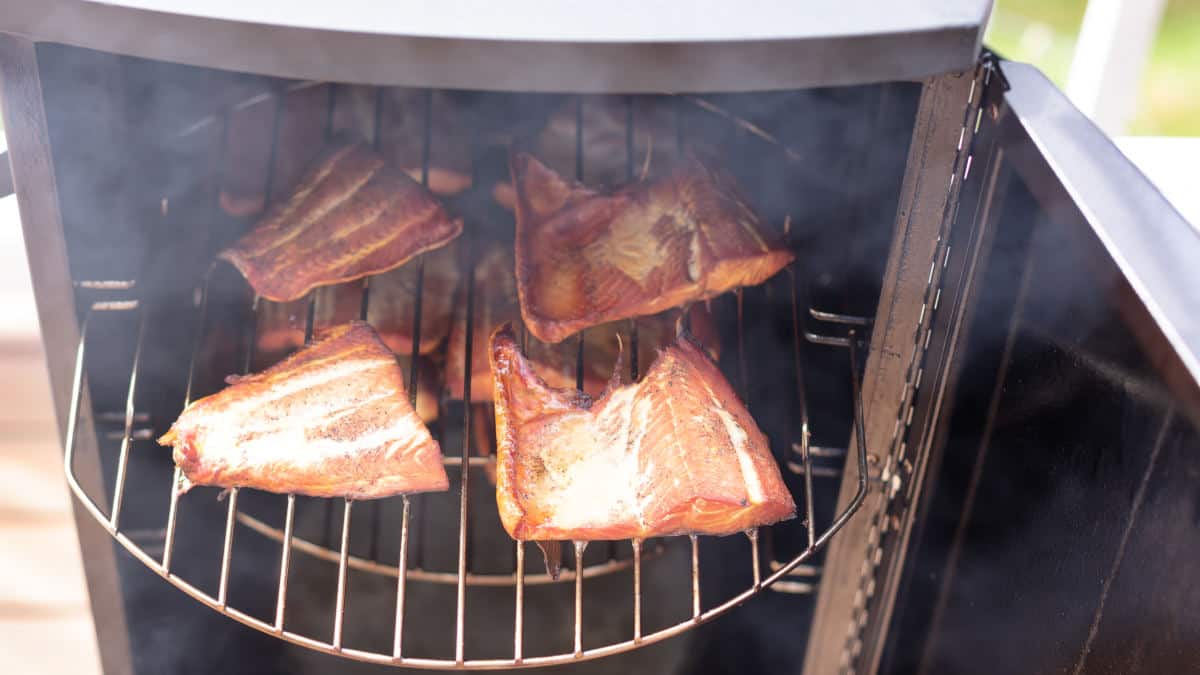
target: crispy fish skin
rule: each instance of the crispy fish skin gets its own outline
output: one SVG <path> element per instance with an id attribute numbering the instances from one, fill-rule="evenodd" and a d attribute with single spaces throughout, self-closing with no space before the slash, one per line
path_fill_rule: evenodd
<path id="1" fill-rule="evenodd" d="M 158 443 L 173 446 L 173 459 L 186 478 L 185 490 L 192 485 L 254 488 L 271 492 L 354 499 L 372 499 L 407 493 L 447 490 L 448 484 L 440 448 L 409 403 L 400 369 L 390 352 L 368 324 L 357 321 L 330 329 L 317 342 L 261 373 L 231 378 L 228 388 L 190 404 Z"/>
<path id="2" fill-rule="evenodd" d="M 521 312 L 528 329 L 543 341 L 555 343 L 587 327 L 620 319 L 657 313 L 689 302 L 711 298 L 733 288 L 761 283 L 794 260 L 792 252 L 768 236 L 755 213 L 740 195 L 731 175 L 695 159 L 684 161 L 660 179 L 632 183 L 608 194 L 570 183 L 528 154 L 516 153 L 509 162 L 516 198 L 516 273 Z"/>
<path id="3" fill-rule="evenodd" d="M 261 297 L 280 302 L 297 299 L 316 287 L 350 281 L 396 268 L 418 254 L 443 246 L 461 234 L 462 222 L 449 216 L 431 193 L 400 170 L 392 168 L 361 142 L 336 147 L 315 163 L 286 199 L 278 203 L 250 232 L 218 256 L 233 264 Z"/>
<path id="4" fill-rule="evenodd" d="M 494 377 L 498 447 L 497 501 L 502 523 L 515 540 L 604 540 L 694 534 L 726 535 L 795 516 L 795 506 L 769 450 L 767 440 L 710 359 L 684 335 L 664 350 L 639 383 L 621 386 L 617 376 L 604 395 L 594 400 L 578 391 L 552 388 L 539 378 L 519 350 L 510 326 L 498 328 L 489 345 Z"/>

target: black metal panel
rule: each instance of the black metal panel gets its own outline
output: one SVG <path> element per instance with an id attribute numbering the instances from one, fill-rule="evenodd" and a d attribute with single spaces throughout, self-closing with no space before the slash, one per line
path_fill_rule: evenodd
<path id="1" fill-rule="evenodd" d="M 1081 219 L 1100 242 L 1178 361 L 1189 372 L 1192 383 L 1200 382 L 1200 277 L 1195 261 L 1200 258 L 1200 236 L 1138 168 L 1037 69 L 1025 64 L 1004 63 L 1001 70 L 1010 86 L 1004 98 L 1013 120 L 1012 160 L 1044 207 L 1055 219 L 1070 220 Z"/>
<path id="2" fill-rule="evenodd" d="M 924 537 L 906 572 L 911 587 L 893 630 L 888 672 L 973 673 L 1187 672 L 1200 660 L 1200 618 L 1195 593 L 1200 567 L 1180 562 L 1196 552 L 1199 494 L 1194 477 L 1200 469 L 1200 445 L 1191 398 L 1161 370 L 1145 332 L 1154 325 L 1133 306 L 1127 281 L 1084 221 L 1052 217 L 1021 180 L 1015 179 L 1004 198 L 1004 210 L 970 331 L 953 417 L 945 437 L 944 459 L 931 496 Z"/>

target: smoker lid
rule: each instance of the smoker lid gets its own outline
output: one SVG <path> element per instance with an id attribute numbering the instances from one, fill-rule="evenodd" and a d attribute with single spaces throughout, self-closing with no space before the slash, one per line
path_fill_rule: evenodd
<path id="1" fill-rule="evenodd" d="M 431 2 L 382 3 L 371 0 L 298 0 L 287 4 L 249 0 L 12 0 L 0 17 L 0 31 L 107 51 L 203 66 L 297 78 L 380 84 L 544 91 L 695 91 L 771 89 L 909 79 L 970 67 L 975 59 L 992 0 L 914 0 L 884 4 L 874 0 L 809 0 L 805 2 L 696 0 L 685 3 L 612 0 L 585 3 L 556 0 L 438 0 Z"/>

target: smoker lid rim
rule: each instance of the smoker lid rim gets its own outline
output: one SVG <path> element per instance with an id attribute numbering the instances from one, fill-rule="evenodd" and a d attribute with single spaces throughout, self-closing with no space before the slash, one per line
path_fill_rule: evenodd
<path id="1" fill-rule="evenodd" d="M 599 10 L 551 0 L 522 0 L 498 5 L 477 0 L 448 0 L 422 5 L 419 15 L 407 5 L 368 8 L 369 0 L 290 3 L 286 17 L 273 17 L 263 0 L 106 0 L 14 0 L 0 17 L 0 30 L 32 39 L 187 64 L 286 77 L 374 84 L 541 91 L 739 91 L 916 79 L 973 66 L 992 0 L 972 0 L 949 7 L 936 0 L 910 0 L 900 9 L 864 0 L 817 0 L 803 5 L 752 0 L 753 7 L 721 0 L 699 0 L 680 15 L 673 4 L 612 0 Z"/>
<path id="2" fill-rule="evenodd" d="M 632 0 L 606 0 L 602 6 L 552 0 L 510 0 L 500 4 L 485 0 L 441 0 L 421 3 L 418 12 L 411 3 L 379 3 L 372 0 L 296 0 L 287 4 L 287 16 L 280 16 L 278 4 L 259 0 L 56 0 L 18 0 L 18 5 L 37 5 L 50 22 L 63 23 L 72 17 L 61 12 L 73 5 L 105 5 L 119 18 L 128 18 L 138 11 L 272 27 L 289 27 L 324 31 L 414 37 L 532 42 L 705 42 L 735 40 L 772 40 L 914 32 L 957 26 L 982 26 L 990 10 L 991 0 L 969 0 L 953 3 L 936 0 L 911 0 L 892 6 L 872 0 L 810 0 L 804 3 L 781 3 L 774 0 L 744 0 L 736 4 L 723 0 L 691 0 L 682 13 L 678 4 Z"/>

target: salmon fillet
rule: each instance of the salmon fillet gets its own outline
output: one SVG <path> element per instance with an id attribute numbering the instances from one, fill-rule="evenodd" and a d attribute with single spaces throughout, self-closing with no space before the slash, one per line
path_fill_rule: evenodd
<path id="1" fill-rule="evenodd" d="M 369 325 L 357 321 L 328 330 L 316 343 L 261 373 L 229 378 L 230 387 L 189 405 L 158 443 L 173 446 L 173 458 L 185 477 L 184 491 L 195 485 L 255 488 L 271 492 L 354 499 L 371 499 L 406 493 L 447 490 L 448 484 L 440 448 L 409 403 L 399 365 Z"/>
<path id="2" fill-rule="evenodd" d="M 498 447 L 497 500 L 502 523 L 516 540 L 606 540 L 690 534 L 726 535 L 795 516 L 795 506 L 769 450 L 767 440 L 711 360 L 685 335 L 662 351 L 641 382 L 621 386 L 618 377 L 598 400 L 576 391 L 550 388 L 533 370 L 528 360 L 521 354 L 510 325 L 499 328 L 489 343 L 494 379 Z"/>
<path id="3" fill-rule="evenodd" d="M 493 390 L 487 342 L 496 328 L 506 323 L 517 323 L 521 320 L 513 268 L 513 255 L 510 247 L 495 245 L 482 255 L 475 268 L 475 316 L 472 327 L 473 337 L 471 398 L 474 403 L 492 402 Z M 599 326 L 584 333 L 584 392 L 597 397 L 607 385 L 617 364 L 620 344 L 631 345 L 631 327 L 627 320 Z M 531 337 L 525 343 L 526 354 L 536 373 L 554 388 L 575 388 L 577 381 L 577 340 L 568 340 L 552 345 Z M 643 372 L 653 360 L 657 350 L 673 342 L 681 312 L 673 310 L 638 319 L 638 350 L 640 367 Z M 447 393 L 452 400 L 462 400 L 466 365 L 465 344 L 466 327 L 465 298 L 460 298 L 456 305 L 447 351 Z M 719 338 L 711 316 L 703 305 L 690 309 L 689 318 L 693 334 L 715 357 L 719 352 Z"/>
<path id="4" fill-rule="evenodd" d="M 371 277 L 367 318 L 389 348 L 400 357 L 410 357 L 412 352 L 416 265 L 407 265 Z M 425 256 L 422 289 L 422 311 L 420 355 L 432 354 L 443 342 L 449 333 L 455 292 L 459 283 L 458 247 L 452 244 L 430 252 Z M 271 364 L 303 345 L 307 308 L 307 301 L 302 299 L 285 303 L 261 302 L 258 312 L 256 353 Z M 359 318 L 363 290 L 360 283 L 344 283 L 317 289 L 315 327 L 338 325 Z"/>
<path id="5" fill-rule="evenodd" d="M 335 147 L 312 166 L 286 199 L 276 204 L 255 227 L 218 257 L 232 262 L 261 297 L 279 302 L 300 298 L 313 288 L 354 280 L 398 267 L 419 253 L 443 246 L 461 233 L 462 220 L 451 218 L 429 192 L 403 172 L 385 165 L 384 160 L 359 142 Z"/>
<path id="6" fill-rule="evenodd" d="M 521 312 L 530 331 L 545 342 L 558 342 L 584 328 L 619 319 L 654 314 L 675 306 L 712 297 L 734 288 L 763 282 L 791 262 L 794 254 L 768 236 L 757 216 L 740 195 L 731 175 L 692 158 L 679 164 L 661 179 L 633 183 L 609 194 L 568 182 L 528 154 L 515 154 L 510 163 L 516 198 L 516 273 Z"/>

